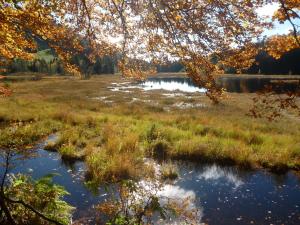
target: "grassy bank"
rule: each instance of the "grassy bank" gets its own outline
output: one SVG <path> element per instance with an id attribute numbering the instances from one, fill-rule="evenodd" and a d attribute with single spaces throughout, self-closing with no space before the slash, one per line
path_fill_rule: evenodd
<path id="1" fill-rule="evenodd" d="M 143 160 L 145 156 L 149 156 L 236 164 L 241 166 L 254 167 L 263 167 L 275 169 L 300 169 L 300 122 L 288 113 L 278 121 L 272 122 L 262 119 L 256 119 L 246 116 L 251 103 L 252 94 L 229 94 L 229 98 L 219 105 L 212 105 L 203 94 L 184 94 L 174 97 L 167 93 L 160 90 L 147 92 L 136 88 L 112 90 L 107 87 L 118 87 L 117 83 L 127 82 L 118 76 L 108 75 L 86 80 L 64 80 L 58 79 L 20 82 L 11 84 L 14 93 L 11 97 L 0 99 L 0 148 L 18 148 L 32 146 L 44 137 L 52 133 L 58 133 L 59 137 L 55 142 L 48 144 L 47 149 L 59 151 L 64 159 L 78 159 L 86 161 L 90 175 L 101 181 L 127 177 L 135 178 L 143 175 L 142 171 L 146 172 L 150 169 L 145 165 Z"/>

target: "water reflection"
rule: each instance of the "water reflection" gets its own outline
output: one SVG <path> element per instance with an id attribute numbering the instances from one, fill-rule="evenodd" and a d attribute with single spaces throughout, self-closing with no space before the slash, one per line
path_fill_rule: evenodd
<path id="1" fill-rule="evenodd" d="M 73 206 L 75 206 L 77 209 L 74 214 L 74 219 L 88 215 L 87 214 L 90 209 L 91 211 L 92 205 L 104 200 L 105 198 L 104 193 L 106 193 L 104 189 L 99 189 L 100 195 L 95 196 L 84 184 L 85 178 L 85 174 L 86 168 L 83 162 L 78 161 L 71 164 L 67 164 L 61 160 L 61 158 L 58 153 L 54 152 L 49 152 L 42 149 L 45 144 L 44 143 L 37 146 L 36 156 L 28 159 L 24 161 L 18 161 L 18 163 L 9 173 L 22 173 L 29 174 L 35 179 L 41 178 L 41 177 L 51 173 L 59 174 L 58 176 L 54 176 L 53 181 L 58 184 L 62 185 L 71 194 L 65 196 L 63 199 Z M 4 168 L 0 168 L 0 172 L 1 170 Z"/>
<path id="2" fill-rule="evenodd" d="M 295 92 L 300 89 L 300 77 L 278 76 L 280 77 L 268 76 L 239 76 L 237 75 L 235 76 L 222 77 L 217 80 L 217 84 L 221 87 L 226 89 L 229 92 L 248 93 L 252 93 L 262 91 L 268 86 L 272 88 L 275 92 L 281 93 L 285 93 L 289 91 Z"/>
<path id="3" fill-rule="evenodd" d="M 246 93 L 250 93 L 257 92 L 265 90 L 267 86 L 273 87 L 273 90 L 279 93 L 290 91 L 294 92 L 300 90 L 300 76 L 293 77 L 285 76 L 278 77 L 268 76 L 241 76 L 235 75 L 237 76 L 226 76 L 218 78 L 216 82 L 218 86 L 225 89 L 229 92 Z M 156 90 L 175 91 L 179 91 L 189 93 L 205 93 L 207 89 L 199 87 L 193 83 L 190 78 L 178 77 L 168 77 L 164 78 L 156 77 L 152 77 L 143 82 L 137 83 L 124 82 L 122 83 L 112 83 L 112 86 L 108 87 L 111 91 L 116 92 L 120 92 L 131 93 L 133 89 L 142 89 L 145 91 Z"/>
<path id="4" fill-rule="evenodd" d="M 195 192 L 195 191 L 182 188 L 179 186 L 170 184 L 166 184 L 158 194 L 162 199 L 171 199 L 176 202 L 179 207 L 184 208 L 191 211 L 195 212 L 193 217 L 195 217 L 191 224 L 201 224 L 201 222 L 203 215 L 203 208 L 198 204 L 196 204 L 197 200 L 197 196 Z M 161 223 L 164 224 L 170 224 L 175 225 L 184 223 L 183 221 L 175 218 L 173 218 L 169 223 L 165 221 Z"/>
<path id="5" fill-rule="evenodd" d="M 224 88 L 229 92 L 234 92 L 241 93 L 248 92 L 252 93 L 264 90 L 268 86 L 272 86 L 273 90 L 277 92 L 299 91 L 300 85 L 300 78 L 291 78 L 287 77 L 275 78 L 271 76 L 263 76 L 259 77 L 253 76 L 227 76 L 217 79 L 217 86 Z M 190 78 L 173 78 L 150 78 L 141 84 L 141 86 L 145 91 L 161 89 L 169 91 L 176 91 L 176 90 L 184 92 L 205 92 L 205 88 L 200 88 L 193 83 Z"/>
<path id="6" fill-rule="evenodd" d="M 299 178 L 292 173 L 278 176 L 267 172 L 263 170 L 255 171 L 246 171 L 240 170 L 234 167 L 222 167 L 214 164 L 210 165 L 182 162 L 176 162 L 179 172 L 179 179 L 172 184 L 165 185 L 159 193 L 161 196 L 178 199 L 190 198 L 195 200 L 188 207 L 198 210 L 198 217 L 199 221 L 210 224 L 299 224 L 300 218 L 300 193 Z M 64 186 L 71 195 L 65 197 L 65 200 L 77 208 L 74 219 L 78 218 L 89 215 L 89 210 L 93 210 L 92 205 L 104 201 L 107 197 L 106 193 L 103 189 L 99 188 L 99 194 L 95 195 L 84 185 L 86 166 L 81 162 L 76 162 L 70 167 L 64 164 L 57 153 L 44 151 L 40 148 L 37 153 L 38 157 L 26 160 L 19 164 L 12 172 L 30 173 L 35 178 L 54 172 L 61 174 L 61 176 L 54 177 L 54 182 Z M 173 225 L 179 222 L 173 221 Z"/>
<path id="7" fill-rule="evenodd" d="M 215 165 L 201 165 L 193 163 L 178 162 L 180 170 L 180 178 L 176 183 L 177 186 L 184 189 L 194 191 L 196 195 L 196 206 L 203 209 L 202 222 L 210 224 L 299 224 L 300 218 L 300 211 L 299 207 L 300 197 L 300 193 L 299 178 L 292 173 L 278 176 L 263 170 L 257 171 L 246 171 L 240 170 L 234 167 L 222 167 Z"/>
<path id="8" fill-rule="evenodd" d="M 194 85 L 192 81 L 188 78 L 149 78 L 149 79 L 142 83 L 141 84 L 142 88 L 146 91 L 153 90 L 159 90 L 161 89 L 169 91 L 178 91 L 187 92 L 191 93 L 196 92 L 204 93 L 206 91 L 204 88 L 200 88 Z"/>
<path id="9" fill-rule="evenodd" d="M 244 183 L 241 178 L 237 176 L 237 173 L 236 168 L 223 168 L 219 166 L 215 165 L 211 165 L 213 166 L 205 166 L 203 169 L 203 170 L 198 176 L 199 179 L 203 179 L 207 182 L 215 181 L 216 182 L 221 182 L 222 180 L 225 182 L 227 182 L 233 184 L 236 188 L 244 184 Z"/>

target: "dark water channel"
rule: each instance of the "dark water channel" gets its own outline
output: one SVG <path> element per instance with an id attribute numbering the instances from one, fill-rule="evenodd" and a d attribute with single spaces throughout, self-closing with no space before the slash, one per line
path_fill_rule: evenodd
<path id="1" fill-rule="evenodd" d="M 272 87 L 273 90 L 277 92 L 296 91 L 300 91 L 300 77 L 294 78 L 295 77 L 288 78 L 280 77 L 264 76 L 260 77 L 256 76 L 238 76 L 234 76 L 224 77 L 217 79 L 217 83 L 220 87 L 224 88 L 229 92 L 246 93 L 250 93 L 262 91 L 267 87 Z M 190 78 L 178 77 L 159 78 L 153 77 L 154 78 L 149 78 L 145 81 L 141 83 L 144 90 L 149 90 L 162 89 L 170 91 L 174 91 L 177 90 L 185 92 L 205 92 L 205 89 L 199 88 L 194 84 Z"/>
<path id="2" fill-rule="evenodd" d="M 292 172 L 282 175 L 275 175 L 264 170 L 252 171 L 244 171 L 234 167 L 226 167 L 213 164 L 202 164 L 183 162 L 178 161 L 174 163 L 178 166 L 180 175 L 178 180 L 173 184 L 168 184 L 164 189 L 164 193 L 171 197 L 178 198 L 185 196 L 196 198 L 193 206 L 199 210 L 199 220 L 201 223 L 221 225 L 238 224 L 300 224 L 300 179 Z M 84 185 L 85 175 L 85 167 L 83 162 L 76 162 L 70 165 L 63 162 L 58 153 L 43 151 L 43 143 L 37 147 L 37 156 L 17 164 L 11 173 L 29 173 L 35 178 L 39 178 L 50 173 L 58 173 L 61 175 L 54 177 L 54 182 L 65 187 L 71 195 L 64 197 L 66 201 L 77 208 L 74 214 L 74 220 L 88 215 L 92 205 L 101 202 L 107 197 L 104 189 L 99 188 L 99 194 L 95 195 Z"/>

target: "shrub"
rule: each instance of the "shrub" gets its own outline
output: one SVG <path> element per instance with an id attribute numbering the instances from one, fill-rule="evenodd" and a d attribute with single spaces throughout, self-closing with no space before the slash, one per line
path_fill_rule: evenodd
<path id="1" fill-rule="evenodd" d="M 58 150 L 59 154 L 60 153 L 62 158 L 66 160 L 74 160 L 79 159 L 77 160 L 83 159 L 84 155 L 84 151 L 76 149 L 76 147 L 72 145 L 62 145 Z"/>
<path id="2" fill-rule="evenodd" d="M 38 180 L 34 180 L 28 176 L 19 174 L 11 177 L 11 181 L 9 185 L 5 188 L 5 194 L 7 198 L 12 199 L 17 201 L 21 201 L 30 206 L 47 217 L 51 219 L 59 222 L 63 224 L 70 224 L 71 220 L 72 212 L 75 209 L 61 199 L 65 196 L 69 194 L 62 186 L 56 185 L 52 183 L 52 179 L 54 175 L 48 175 Z M 12 202 L 8 204 L 10 212 L 17 224 L 32 224 L 39 225 L 52 224 L 43 219 L 23 204 L 13 203 Z"/>
<path id="3" fill-rule="evenodd" d="M 162 159 L 166 158 L 170 149 L 170 143 L 162 139 L 158 139 L 150 143 L 147 147 L 147 152 L 150 156 L 155 158 Z"/>
<path id="4" fill-rule="evenodd" d="M 174 164 L 169 162 L 170 163 L 163 163 L 161 167 L 161 176 L 163 180 L 168 180 L 166 179 L 174 180 L 178 178 L 178 169 Z"/>

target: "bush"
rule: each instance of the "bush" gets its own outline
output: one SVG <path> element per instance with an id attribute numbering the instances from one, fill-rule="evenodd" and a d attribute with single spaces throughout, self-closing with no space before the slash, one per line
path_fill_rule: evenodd
<path id="1" fill-rule="evenodd" d="M 43 177 L 38 180 L 33 180 L 28 176 L 20 174 L 15 176 L 12 176 L 10 184 L 5 188 L 5 196 L 10 199 L 21 201 L 38 211 L 48 218 L 59 222 L 63 224 L 70 224 L 71 220 L 72 212 L 75 209 L 61 199 L 65 196 L 69 194 L 62 186 L 56 185 L 52 183 L 53 174 Z M 22 204 L 14 203 L 8 203 L 9 210 L 13 218 L 17 224 L 32 224 L 39 225 L 52 224 L 43 219 L 27 207 Z"/>
<path id="2" fill-rule="evenodd" d="M 173 180 L 177 179 L 179 175 L 178 174 L 178 169 L 174 164 L 169 162 L 170 163 L 163 163 L 161 167 L 161 176 L 163 180 L 168 180 L 166 179 Z"/>

